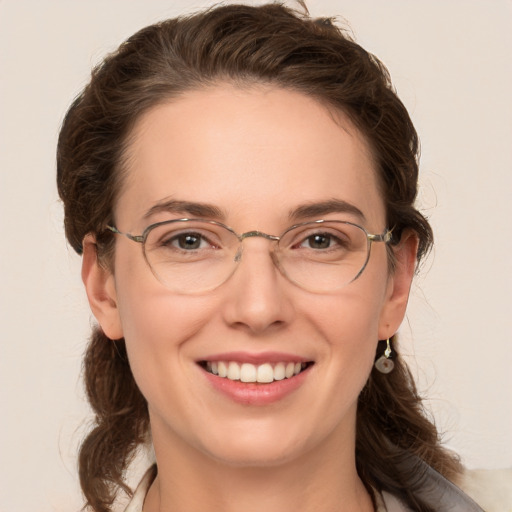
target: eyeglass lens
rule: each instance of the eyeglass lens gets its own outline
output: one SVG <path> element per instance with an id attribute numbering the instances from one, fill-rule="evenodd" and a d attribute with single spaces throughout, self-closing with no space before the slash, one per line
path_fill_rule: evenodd
<path id="1" fill-rule="evenodd" d="M 193 294 L 211 290 L 222 284 L 232 275 L 240 261 L 242 242 L 238 235 L 225 226 L 214 222 L 190 220 L 184 221 L 179 220 L 161 223 L 154 226 L 145 234 L 144 255 L 155 276 L 166 286 L 178 292 Z M 326 292 L 338 290 L 358 277 L 368 261 L 370 244 L 364 228 L 342 221 L 307 222 L 290 228 L 281 236 L 279 241 L 269 241 L 276 262 L 282 274 L 300 287 L 313 292 Z"/>

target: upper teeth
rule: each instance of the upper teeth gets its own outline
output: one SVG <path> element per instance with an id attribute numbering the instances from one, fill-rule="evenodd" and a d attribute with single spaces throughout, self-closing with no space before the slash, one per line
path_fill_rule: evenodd
<path id="1" fill-rule="evenodd" d="M 282 380 L 298 374 L 306 365 L 305 363 L 281 362 L 275 364 L 267 363 L 256 365 L 248 363 L 239 363 L 232 361 L 226 362 L 222 360 L 217 362 L 206 362 L 206 369 L 216 375 L 233 380 L 239 380 L 242 382 L 247 382 L 270 383 L 276 380 Z"/>

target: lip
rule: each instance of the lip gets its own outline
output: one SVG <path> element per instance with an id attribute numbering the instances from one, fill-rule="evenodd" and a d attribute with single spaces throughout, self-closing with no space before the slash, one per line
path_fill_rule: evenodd
<path id="1" fill-rule="evenodd" d="M 254 406 L 270 405 L 284 399 L 302 386 L 309 375 L 314 364 L 310 365 L 298 374 L 292 377 L 270 383 L 245 383 L 217 376 L 205 370 L 198 362 L 198 367 L 213 389 L 236 403 Z M 299 356 L 285 353 L 270 352 L 255 354 L 251 354 L 243 352 L 229 352 L 206 357 L 200 361 L 235 361 L 241 363 L 261 364 L 266 363 L 289 362 L 312 363 L 311 359 L 307 359 Z"/>
<path id="2" fill-rule="evenodd" d="M 201 361 L 219 362 L 220 361 L 235 361 L 241 363 L 248 363 L 257 365 L 266 363 L 291 362 L 297 363 L 298 362 L 302 363 L 311 362 L 311 359 L 288 353 L 280 352 L 267 352 L 257 353 L 235 352 L 225 352 L 227 353 L 216 354 L 202 358 Z"/>

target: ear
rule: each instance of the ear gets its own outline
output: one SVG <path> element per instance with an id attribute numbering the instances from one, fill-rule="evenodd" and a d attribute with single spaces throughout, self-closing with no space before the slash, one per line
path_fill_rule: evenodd
<path id="1" fill-rule="evenodd" d="M 107 337 L 113 340 L 119 339 L 123 337 L 122 327 L 117 302 L 117 298 L 113 273 L 101 263 L 98 258 L 96 241 L 93 235 L 87 234 L 83 241 L 82 278 L 84 284 L 91 309 L 94 315 L 101 327 Z"/>
<path id="2" fill-rule="evenodd" d="M 416 267 L 416 261 L 418 246 L 418 237 L 413 231 L 404 231 L 399 244 L 393 248 L 395 259 L 395 268 L 389 279 L 385 304 L 381 312 L 378 335 L 380 339 L 388 339 L 397 331 L 404 317 L 408 301 L 411 284 L 413 279 Z"/>

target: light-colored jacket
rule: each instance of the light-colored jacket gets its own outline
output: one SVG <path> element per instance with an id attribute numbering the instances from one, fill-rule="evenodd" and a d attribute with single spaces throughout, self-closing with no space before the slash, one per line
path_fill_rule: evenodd
<path id="1" fill-rule="evenodd" d="M 460 488 L 475 501 L 480 504 L 485 512 L 512 512 L 512 468 L 508 469 L 496 470 L 468 470 L 463 473 L 460 479 L 457 483 Z"/>

